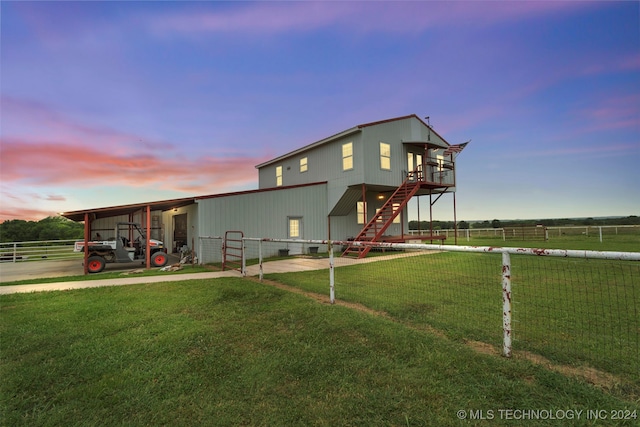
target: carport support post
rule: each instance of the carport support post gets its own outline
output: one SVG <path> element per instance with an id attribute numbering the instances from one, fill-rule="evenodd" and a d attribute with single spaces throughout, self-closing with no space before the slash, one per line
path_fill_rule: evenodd
<path id="1" fill-rule="evenodd" d="M 146 247 L 145 251 L 146 257 L 146 268 L 150 270 L 150 238 L 151 224 L 150 209 L 150 205 L 146 205 Z"/>
<path id="2" fill-rule="evenodd" d="M 84 217 L 84 260 L 83 264 L 84 270 L 84 275 L 88 275 L 88 255 L 89 251 L 88 244 L 90 237 L 90 233 L 91 227 L 90 225 L 89 214 L 85 212 Z"/>

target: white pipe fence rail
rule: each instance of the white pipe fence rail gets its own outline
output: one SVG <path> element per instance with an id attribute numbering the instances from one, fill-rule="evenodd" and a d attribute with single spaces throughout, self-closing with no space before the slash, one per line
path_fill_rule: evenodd
<path id="1" fill-rule="evenodd" d="M 0 262 L 9 262 L 40 261 L 46 261 L 68 259 L 79 258 L 82 256 L 73 252 L 74 244 L 78 239 L 71 239 L 69 240 L 26 241 L 24 242 L 12 242 L 0 243 Z"/>
<path id="2" fill-rule="evenodd" d="M 566 236 L 573 236 L 598 237 L 601 243 L 610 236 L 633 235 L 640 236 L 640 225 L 585 225 L 583 226 L 553 226 L 539 227 L 541 232 L 544 233 L 544 240 L 552 240 Z M 508 237 L 504 228 L 469 228 L 465 229 L 434 229 L 432 234 L 430 230 L 409 230 L 408 234 L 417 237 L 431 235 L 445 236 L 448 239 L 452 239 L 456 236 L 470 241 L 471 238 L 478 237 L 487 237 L 500 238 L 505 242 Z M 536 228 L 535 225 L 527 228 Z"/>
<path id="3" fill-rule="evenodd" d="M 360 303 L 407 319 L 424 321 L 439 329 L 452 330 L 465 340 L 500 342 L 503 356 L 510 357 L 514 348 L 538 353 L 564 363 L 586 363 L 601 368 L 613 367 L 623 373 L 636 372 L 640 361 L 640 252 L 626 252 L 398 243 L 383 243 L 319 240 L 244 238 L 241 272 L 280 281 L 317 293 L 327 292 L 331 303 L 337 298 Z M 200 238 L 199 260 L 204 263 L 219 262 L 223 249 L 222 238 Z M 371 246 L 378 252 L 361 260 L 339 257 L 345 245 Z M 279 273 L 274 266 L 313 260 L 318 266 L 314 271 Z M 634 373 L 635 379 L 640 385 L 640 373 Z M 500 261 L 489 254 L 501 254 Z M 294 250 L 301 256 L 291 256 Z"/>

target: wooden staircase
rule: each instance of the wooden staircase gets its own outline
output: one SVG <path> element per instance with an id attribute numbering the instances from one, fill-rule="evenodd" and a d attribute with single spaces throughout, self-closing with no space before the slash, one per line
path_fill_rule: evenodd
<path id="1" fill-rule="evenodd" d="M 415 172 L 411 172 L 401 186 L 397 188 L 393 194 L 353 240 L 359 242 L 377 242 L 399 214 L 405 207 L 409 201 L 417 192 L 421 187 L 421 179 L 417 177 Z M 357 246 L 349 245 L 341 256 L 357 256 L 357 258 L 364 258 L 370 250 L 372 246 Z"/>

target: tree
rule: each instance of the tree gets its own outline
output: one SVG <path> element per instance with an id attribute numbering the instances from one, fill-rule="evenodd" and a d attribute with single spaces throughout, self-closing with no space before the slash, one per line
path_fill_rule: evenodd
<path id="1" fill-rule="evenodd" d="M 502 228 L 502 225 L 500 220 L 496 219 L 494 219 L 491 223 L 492 228 Z"/>
<path id="2" fill-rule="evenodd" d="M 33 222 L 29 222 L 24 220 L 14 220 L 5 221 L 0 224 L 0 241 L 5 242 L 26 241 L 30 240 L 31 235 L 30 233 Z"/>
<path id="3" fill-rule="evenodd" d="M 67 219 L 63 217 L 49 217 L 37 222 L 33 221 L 15 220 L 11 220 L 0 223 L 0 242 L 7 242 L 34 241 L 49 240 L 62 240 L 79 239 L 83 237 L 84 233 L 84 225 Z"/>

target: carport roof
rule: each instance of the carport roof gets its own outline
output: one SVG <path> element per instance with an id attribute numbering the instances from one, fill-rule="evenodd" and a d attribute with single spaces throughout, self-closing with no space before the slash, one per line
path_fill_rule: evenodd
<path id="1" fill-rule="evenodd" d="M 199 200 L 215 198 L 219 198 L 272 191 L 281 191 L 295 188 L 327 184 L 325 181 L 310 183 L 260 189 L 248 190 L 237 192 L 215 194 L 176 199 L 158 201 L 116 206 L 65 212 L 61 213 L 62 216 L 74 221 L 84 221 L 85 214 L 89 214 L 91 220 L 135 213 L 145 209 L 148 205 L 152 211 L 166 211 L 193 204 Z"/>
<path id="2" fill-rule="evenodd" d="M 62 216 L 74 221 L 83 221 L 85 218 L 85 214 L 89 214 L 92 220 L 108 217 L 131 214 L 143 210 L 148 206 L 154 211 L 165 211 L 189 205 L 195 203 L 196 199 L 195 197 L 185 198 L 143 203 L 116 206 L 65 212 L 61 213 Z"/>

